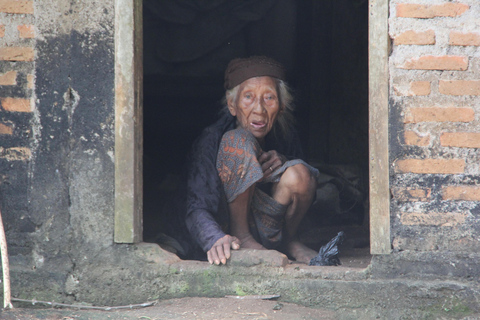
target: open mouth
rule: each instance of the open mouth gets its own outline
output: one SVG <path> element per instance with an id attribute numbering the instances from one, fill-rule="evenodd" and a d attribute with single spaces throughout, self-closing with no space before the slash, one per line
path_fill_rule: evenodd
<path id="1" fill-rule="evenodd" d="M 260 129 L 265 127 L 266 125 L 266 123 L 261 121 L 253 121 L 249 124 L 252 124 L 250 125 L 256 129 Z"/>

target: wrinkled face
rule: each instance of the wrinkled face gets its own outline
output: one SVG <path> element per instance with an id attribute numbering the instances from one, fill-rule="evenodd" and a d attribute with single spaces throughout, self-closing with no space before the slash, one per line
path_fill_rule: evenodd
<path id="1" fill-rule="evenodd" d="M 228 101 L 228 107 L 231 114 L 237 118 L 238 125 L 251 132 L 259 141 L 263 141 L 264 137 L 270 132 L 275 122 L 280 111 L 279 99 L 276 88 L 276 83 L 274 79 L 268 76 L 251 78 L 240 84 L 239 91 L 237 97 L 237 101 Z"/>

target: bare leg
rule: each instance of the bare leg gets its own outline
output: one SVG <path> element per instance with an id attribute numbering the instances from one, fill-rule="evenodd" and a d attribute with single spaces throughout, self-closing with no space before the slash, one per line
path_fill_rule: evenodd
<path id="1" fill-rule="evenodd" d="M 255 188 L 255 184 L 249 188 L 243 193 L 239 195 L 236 199 L 229 203 L 231 226 L 231 235 L 237 237 L 241 242 L 241 248 L 243 249 L 247 248 L 254 249 L 266 249 L 254 239 L 250 232 L 248 222 L 248 215 L 251 201 Z"/>
<path id="2" fill-rule="evenodd" d="M 273 187 L 273 196 L 276 201 L 284 205 L 288 205 L 285 218 L 287 253 L 300 262 L 307 263 L 318 254 L 317 252 L 309 248 L 298 240 L 297 231 L 300 223 L 310 206 L 313 200 L 316 188 L 316 181 L 311 175 L 307 167 L 301 164 L 299 164 L 288 168 L 282 176 L 280 181 Z"/>

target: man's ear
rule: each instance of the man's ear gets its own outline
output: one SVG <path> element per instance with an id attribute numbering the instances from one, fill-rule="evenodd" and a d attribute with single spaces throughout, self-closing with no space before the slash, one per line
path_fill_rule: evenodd
<path id="1" fill-rule="evenodd" d="M 230 100 L 226 103 L 228 103 L 228 108 L 232 116 L 236 116 L 236 109 L 232 101 Z"/>

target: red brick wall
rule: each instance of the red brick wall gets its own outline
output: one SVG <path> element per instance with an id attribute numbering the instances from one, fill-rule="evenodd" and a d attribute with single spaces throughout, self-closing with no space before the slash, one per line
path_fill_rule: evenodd
<path id="1" fill-rule="evenodd" d="M 480 248 L 477 240 L 480 230 L 478 226 L 480 211 L 480 159 L 479 155 L 480 141 L 480 26 L 477 21 L 480 16 L 480 4 L 477 0 L 439 1 L 391 0 L 390 5 L 389 34 L 392 40 L 392 50 L 389 63 L 392 113 L 391 122 L 391 175 L 393 250 L 461 250 L 474 251 Z"/>
<path id="2" fill-rule="evenodd" d="M 7 161 L 27 160 L 31 157 L 28 145 L 29 128 L 30 116 L 33 110 L 33 91 L 34 69 L 33 62 L 35 58 L 35 28 L 33 24 L 34 2 L 30 0 L 0 0 L 0 16 L 5 19 L 0 19 L 0 115 L 0 159 Z"/>

